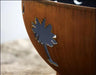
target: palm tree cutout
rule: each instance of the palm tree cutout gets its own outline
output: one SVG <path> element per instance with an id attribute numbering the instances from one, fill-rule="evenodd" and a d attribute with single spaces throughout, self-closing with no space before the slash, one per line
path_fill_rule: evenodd
<path id="1" fill-rule="evenodd" d="M 45 51 L 48 57 L 48 61 L 52 64 L 56 66 L 58 66 L 52 59 L 48 51 L 47 46 L 47 45 L 51 47 L 53 47 L 54 44 L 58 44 L 57 43 L 53 38 L 57 35 L 55 35 L 52 33 L 51 32 L 52 26 L 49 24 L 46 28 L 45 25 L 45 20 L 44 18 L 42 22 L 41 25 L 39 21 L 36 17 L 35 24 L 32 22 L 33 29 L 32 27 L 32 29 L 34 33 L 36 38 L 37 38 L 38 42 L 42 44 L 43 46 L 44 44 Z"/>

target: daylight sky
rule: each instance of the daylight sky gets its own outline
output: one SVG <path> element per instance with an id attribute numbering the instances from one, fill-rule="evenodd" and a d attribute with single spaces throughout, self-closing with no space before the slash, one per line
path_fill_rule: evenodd
<path id="1" fill-rule="evenodd" d="M 28 38 L 28 37 L 24 24 L 22 15 L 21 2 L 22 1 L 7 1 L 9 0 L 6 1 L 2 0 L 1 3 L 1 43 L 7 42 L 10 41 L 19 39 Z"/>

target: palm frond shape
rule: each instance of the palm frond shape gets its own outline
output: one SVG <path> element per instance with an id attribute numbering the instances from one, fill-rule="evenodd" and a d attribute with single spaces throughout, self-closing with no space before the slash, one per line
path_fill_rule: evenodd
<path id="1" fill-rule="evenodd" d="M 53 38 L 55 35 L 52 33 L 51 32 L 52 27 L 51 27 L 50 23 L 46 28 L 45 25 L 45 19 L 43 20 L 41 24 L 39 22 L 37 18 L 36 19 L 36 24 L 32 23 L 32 24 L 34 28 L 32 28 L 33 32 L 34 32 L 36 37 L 39 43 L 40 41 L 41 44 L 45 44 L 51 47 L 53 47 L 54 44 L 58 44 L 57 43 Z"/>
<path id="2" fill-rule="evenodd" d="M 54 66 L 59 66 L 52 60 L 47 48 L 47 45 L 51 47 L 54 47 L 52 46 L 58 43 L 53 39 L 55 35 L 56 36 L 55 34 L 51 33 L 52 27 L 50 23 L 49 25 L 45 27 L 45 21 L 46 21 L 44 18 L 41 24 L 40 23 L 37 17 L 34 24 L 32 21 L 32 24 L 33 28 L 32 29 L 35 35 L 35 36 L 37 39 L 39 43 L 43 44 L 47 55 L 49 59 L 49 61 L 50 63 L 56 65 Z"/>

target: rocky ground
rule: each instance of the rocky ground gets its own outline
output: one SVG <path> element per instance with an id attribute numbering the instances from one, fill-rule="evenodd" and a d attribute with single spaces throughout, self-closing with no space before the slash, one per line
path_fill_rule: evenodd
<path id="1" fill-rule="evenodd" d="M 1 45 L 1 75 L 56 75 L 55 71 L 45 63 L 45 62 L 39 55 L 36 51 L 32 44 L 31 44 L 30 40 L 25 39 L 23 40 L 18 40 L 10 42 L 9 42 L 2 44 Z"/>

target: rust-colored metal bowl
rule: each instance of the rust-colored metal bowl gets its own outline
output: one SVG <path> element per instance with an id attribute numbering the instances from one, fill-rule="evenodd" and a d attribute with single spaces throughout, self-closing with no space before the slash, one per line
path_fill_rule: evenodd
<path id="1" fill-rule="evenodd" d="M 31 0 L 29 1 L 26 0 L 22 1 L 22 6 L 23 16 L 26 28 L 29 36 L 34 46 L 43 59 L 54 69 L 57 71 L 57 75 L 96 75 L 96 8 L 90 7 L 79 6 L 75 5 L 67 4 L 57 2 L 47 1 Z M 56 35 L 56 37 L 54 36 Z M 54 38 L 55 37 L 55 40 Z"/>

